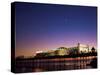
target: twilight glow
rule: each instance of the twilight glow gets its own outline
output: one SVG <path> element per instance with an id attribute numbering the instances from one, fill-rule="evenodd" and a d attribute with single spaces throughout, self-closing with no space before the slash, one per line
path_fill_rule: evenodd
<path id="1" fill-rule="evenodd" d="M 95 7 L 79 6 L 75 6 L 67 5 L 69 6 L 59 5 L 41 4 L 21 3 L 16 3 L 15 8 L 16 30 L 16 56 L 24 55 L 25 56 L 30 56 L 34 55 L 35 52 L 41 50 L 45 51 L 46 50 L 51 50 L 62 46 L 67 47 L 72 47 L 76 45 L 78 44 L 76 43 L 88 44 L 91 48 L 92 46 L 97 47 L 97 8 Z"/>

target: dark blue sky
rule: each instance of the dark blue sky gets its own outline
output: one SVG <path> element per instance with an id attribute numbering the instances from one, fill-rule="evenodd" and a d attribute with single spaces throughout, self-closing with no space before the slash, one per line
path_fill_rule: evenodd
<path id="1" fill-rule="evenodd" d="M 96 48 L 97 42 L 97 8 L 95 7 L 80 6 L 62 5 L 43 4 L 38 4 L 32 3 L 34 4 L 28 3 L 16 3 L 15 6 L 15 11 L 16 23 L 15 21 L 16 27 L 16 55 L 32 55 L 35 51 L 40 50 L 47 50 L 54 49 L 61 46 L 70 47 L 77 45 L 78 42 L 85 44 L 87 44 L 91 46 L 95 46 Z"/>

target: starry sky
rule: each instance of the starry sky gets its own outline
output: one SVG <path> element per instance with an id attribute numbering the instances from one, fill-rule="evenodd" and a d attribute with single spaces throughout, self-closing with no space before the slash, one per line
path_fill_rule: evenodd
<path id="1" fill-rule="evenodd" d="M 97 47 L 97 9 L 96 7 L 82 6 L 64 5 L 45 4 L 35 3 L 28 3 L 18 2 L 16 3 L 15 4 L 15 14 L 16 38 L 16 46 L 15 55 L 18 56 L 24 55 L 25 56 L 30 56 L 34 55 L 36 51 L 41 51 L 51 50 L 55 49 L 59 47 L 73 47 L 77 45 L 77 43 L 88 44 L 91 48 L 92 46 Z"/>

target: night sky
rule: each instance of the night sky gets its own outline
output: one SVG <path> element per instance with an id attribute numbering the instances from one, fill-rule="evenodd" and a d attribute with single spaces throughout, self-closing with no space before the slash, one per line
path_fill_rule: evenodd
<path id="1" fill-rule="evenodd" d="M 34 4 L 28 3 L 15 3 L 15 16 L 16 34 L 16 56 L 24 55 L 25 56 L 30 56 L 35 55 L 33 54 L 37 51 L 43 50 L 42 51 L 55 49 L 59 47 L 73 47 L 77 45 L 77 43 L 88 44 L 91 48 L 92 46 L 97 47 L 97 9 L 96 7 L 78 6 L 60 5 L 44 4 L 40 4 L 32 3 Z"/>

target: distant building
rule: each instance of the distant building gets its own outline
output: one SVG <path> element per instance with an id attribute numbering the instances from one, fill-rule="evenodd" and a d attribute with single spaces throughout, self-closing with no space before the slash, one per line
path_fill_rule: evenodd
<path id="1" fill-rule="evenodd" d="M 69 52 L 66 47 L 60 47 L 56 50 L 55 54 L 56 52 L 56 55 L 60 55 L 61 56 L 70 54 L 69 53 Z"/>
<path id="2" fill-rule="evenodd" d="M 68 48 L 69 54 L 78 54 L 79 51 L 77 45 L 76 47 L 72 47 Z"/>
<path id="3" fill-rule="evenodd" d="M 49 56 L 55 56 L 55 51 L 54 50 L 50 50 L 47 52 Z"/>
<path id="4" fill-rule="evenodd" d="M 78 46 L 78 52 L 81 53 L 88 53 L 89 51 L 89 46 L 88 45 L 84 45 L 79 43 L 78 44 L 77 48 Z"/>
<path id="5" fill-rule="evenodd" d="M 89 46 L 87 45 L 85 45 L 78 43 L 76 47 L 71 47 L 67 49 L 71 52 L 70 53 L 74 54 L 81 53 L 88 53 L 89 51 Z"/>
<path id="6" fill-rule="evenodd" d="M 93 46 L 91 49 L 92 54 L 93 53 L 97 52 L 96 51 L 96 50 Z"/>
<path id="7" fill-rule="evenodd" d="M 49 50 L 45 52 L 41 51 L 37 51 L 36 55 L 39 57 L 49 56 L 53 56 L 58 55 L 60 56 L 73 54 L 86 53 L 90 52 L 89 51 L 89 46 L 87 45 L 85 45 L 78 43 L 77 46 L 68 48 L 64 47 L 60 47 L 55 50 Z M 93 50 L 94 50 L 94 49 L 93 48 Z"/>

